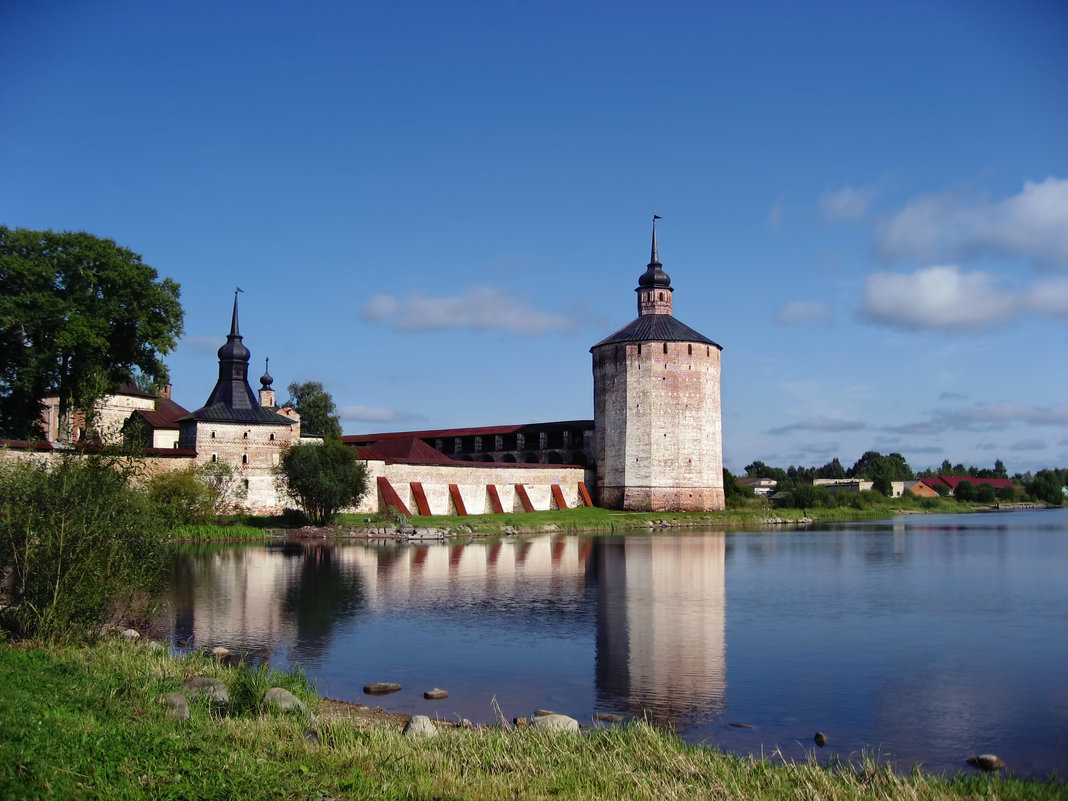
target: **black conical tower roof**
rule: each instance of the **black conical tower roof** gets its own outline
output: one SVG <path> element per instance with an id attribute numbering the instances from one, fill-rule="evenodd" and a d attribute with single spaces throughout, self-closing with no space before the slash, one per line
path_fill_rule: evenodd
<path id="1" fill-rule="evenodd" d="M 203 421 L 282 424 L 293 425 L 294 421 L 259 405 L 258 399 L 248 382 L 248 372 L 250 352 L 244 345 L 239 330 L 237 293 L 235 292 L 231 326 L 226 343 L 218 350 L 219 364 L 219 378 L 205 405 L 184 419 Z"/>

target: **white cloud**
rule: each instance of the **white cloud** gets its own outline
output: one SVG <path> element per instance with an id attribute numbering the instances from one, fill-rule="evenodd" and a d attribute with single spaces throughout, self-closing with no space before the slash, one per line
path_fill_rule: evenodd
<path id="1" fill-rule="evenodd" d="M 387 321 L 394 330 L 416 331 L 451 330 L 457 329 L 496 330 L 528 335 L 573 329 L 576 322 L 567 318 L 530 309 L 498 288 L 486 285 L 469 288 L 464 295 L 456 297 L 429 297 L 417 292 L 399 299 L 390 295 L 375 295 L 364 306 L 361 313 L 365 319 L 373 321 Z"/>
<path id="2" fill-rule="evenodd" d="M 864 429 L 866 425 L 861 422 L 842 419 L 829 418 L 821 416 L 817 416 L 806 420 L 769 430 L 768 434 L 781 434 L 796 431 L 827 431 L 831 432 L 854 431 Z"/>
<path id="3" fill-rule="evenodd" d="M 1024 423 L 1034 425 L 1068 425 L 1068 404 L 1050 407 L 1027 404 L 999 403 L 1001 404 L 978 404 L 969 408 L 951 411 L 939 412 L 939 416 L 943 417 L 950 422 L 955 421 L 964 426 L 972 424 L 997 424 Z"/>
<path id="4" fill-rule="evenodd" d="M 943 421 L 928 420 L 895 426 L 885 426 L 882 430 L 896 434 L 925 435 L 936 435 L 945 431 L 947 427 Z"/>
<path id="5" fill-rule="evenodd" d="M 187 335 L 180 340 L 180 345 L 198 352 L 207 353 L 212 353 L 218 350 L 225 340 L 219 336 Z"/>
<path id="6" fill-rule="evenodd" d="M 817 301 L 792 301 L 781 308 L 776 315 L 777 322 L 781 325 L 788 325 L 809 322 L 826 324 L 833 321 L 833 310 L 828 304 Z"/>
<path id="7" fill-rule="evenodd" d="M 1020 297 L 1021 305 L 1023 309 L 1068 322 L 1068 278 L 1056 278 L 1038 282 L 1022 293 Z"/>
<path id="8" fill-rule="evenodd" d="M 803 444 L 798 446 L 798 452 L 803 457 L 798 461 L 806 461 L 805 456 L 810 458 L 815 457 L 824 457 L 838 453 L 840 449 L 838 442 L 818 442 Z"/>
<path id="9" fill-rule="evenodd" d="M 372 321 L 377 321 L 382 320 L 396 313 L 398 306 L 397 300 L 393 296 L 385 295 L 375 295 L 366 302 L 362 309 L 362 316 L 366 319 Z"/>
<path id="10" fill-rule="evenodd" d="M 349 421 L 378 422 L 390 422 L 398 419 L 398 414 L 394 411 L 389 409 L 368 407 L 356 405 L 341 406 L 337 415 L 343 420 Z"/>
<path id="11" fill-rule="evenodd" d="M 1020 310 L 1018 299 L 998 286 L 998 280 L 991 274 L 980 272 L 962 273 L 956 265 L 923 268 L 911 274 L 879 273 L 867 277 L 863 291 L 863 305 L 859 315 L 862 320 L 908 330 L 936 330 L 957 331 L 979 329 L 1004 321 Z"/>
<path id="12" fill-rule="evenodd" d="M 1024 439 L 1012 444 L 1009 449 L 1013 451 L 1023 451 L 1046 450 L 1046 444 L 1044 441 L 1036 439 Z"/>
<path id="13" fill-rule="evenodd" d="M 780 196 L 773 205 L 768 214 L 768 223 L 771 228 L 775 229 L 779 227 L 785 214 L 785 205 L 783 200 Z"/>
<path id="14" fill-rule="evenodd" d="M 820 210 L 827 219 L 837 222 L 844 222 L 859 219 L 865 215 L 876 194 L 875 190 L 871 187 L 859 188 L 846 186 L 836 190 L 825 190 L 820 197 L 819 204 Z"/>
<path id="15" fill-rule="evenodd" d="M 938 261 L 963 261 L 989 255 L 1023 258 L 1045 267 L 1068 268 L 1068 180 L 1050 177 L 1039 183 L 1027 181 L 1019 194 L 994 202 L 982 197 L 968 202 L 951 193 L 920 196 L 911 201 L 898 213 L 880 225 L 876 231 L 874 245 L 876 255 L 887 264 L 910 259 L 923 262 Z"/>

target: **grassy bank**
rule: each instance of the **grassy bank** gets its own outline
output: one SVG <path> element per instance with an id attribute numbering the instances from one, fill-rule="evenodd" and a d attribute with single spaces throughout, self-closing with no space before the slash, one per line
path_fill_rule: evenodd
<path id="1" fill-rule="evenodd" d="M 347 716 L 330 718 L 320 705 L 319 742 L 308 741 L 301 718 L 258 717 L 256 699 L 266 686 L 285 685 L 315 707 L 315 698 L 299 677 L 222 666 L 202 657 L 175 658 L 146 644 L 111 642 L 88 648 L 39 649 L 0 645 L 0 798 L 214 799 L 274 798 L 349 799 L 719 799 L 1003 799 L 1059 800 L 1068 792 L 1066 785 L 971 774 L 943 780 L 918 774 L 900 776 L 871 760 L 852 765 L 790 764 L 733 757 L 706 747 L 687 746 L 670 734 L 641 723 L 577 735 L 519 730 L 449 728 L 433 739 L 415 740 L 404 737 L 394 721 Z M 189 721 L 174 720 L 156 700 L 161 693 L 178 690 L 183 680 L 194 675 L 219 677 L 232 689 L 231 716 L 215 718 L 205 706 L 193 704 Z"/>
<path id="2" fill-rule="evenodd" d="M 883 519 L 898 513 L 964 513 L 986 508 L 947 500 L 920 503 L 903 499 L 885 499 L 885 503 L 859 508 L 848 506 L 803 509 L 771 508 L 757 501 L 745 506 L 718 511 L 686 512 L 627 512 L 591 507 L 494 515 L 447 515 L 404 518 L 395 514 L 340 514 L 328 531 L 337 535 L 358 534 L 370 528 L 402 524 L 418 529 L 434 529 L 460 535 L 489 535 L 503 533 L 532 534 L 550 530 L 568 533 L 589 532 L 605 532 L 665 528 L 686 528 L 733 529 L 748 526 L 764 526 L 768 524 L 815 523 Z M 243 516 L 239 522 L 228 518 L 184 526 L 175 530 L 173 538 L 184 541 L 256 540 L 299 529 L 290 517 L 262 517 Z"/>

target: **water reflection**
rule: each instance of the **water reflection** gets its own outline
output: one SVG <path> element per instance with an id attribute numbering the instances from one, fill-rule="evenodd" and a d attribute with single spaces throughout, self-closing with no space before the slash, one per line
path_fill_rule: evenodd
<path id="1" fill-rule="evenodd" d="M 724 707 L 726 686 L 725 626 L 726 620 L 725 576 L 725 535 L 721 532 L 670 538 L 634 537 L 621 540 L 597 540 L 589 571 L 598 583 L 596 673 L 598 697 L 608 705 L 623 699 L 627 712 L 645 715 L 662 723 L 674 724 L 693 714 L 713 715 Z"/>
<path id="2" fill-rule="evenodd" d="M 689 741 L 712 740 L 729 750 L 804 758 L 815 729 L 828 731 L 834 751 L 846 756 L 872 747 L 905 767 L 917 762 L 936 770 L 957 770 L 972 752 L 996 751 L 1019 773 L 1068 772 L 1068 690 L 1062 679 L 1068 652 L 1068 510 L 1042 515 L 919 517 L 814 530 L 637 534 L 625 537 L 549 536 L 425 544 L 316 542 L 188 550 L 176 563 L 167 623 L 173 637 L 201 648 L 222 645 L 284 669 L 297 664 L 331 697 L 361 701 L 364 683 L 395 680 L 406 688 L 387 701 L 396 710 L 492 722 L 494 698 L 509 717 L 549 707 L 588 721 L 595 712 L 642 714 L 671 726 Z M 436 686 L 450 691 L 447 702 L 425 702 L 421 692 Z"/>
<path id="3" fill-rule="evenodd" d="M 713 714 L 723 706 L 726 683 L 725 638 L 725 535 L 720 532 L 682 537 L 549 537 L 442 544 L 337 545 L 320 542 L 289 542 L 265 548 L 238 547 L 188 551 L 177 561 L 169 603 L 173 637 L 205 649 L 217 645 L 278 664 L 297 663 L 313 674 L 352 635 L 377 645 L 375 638 L 362 636 L 375 619 L 435 621 L 441 627 L 502 627 L 521 635 L 526 644 L 542 641 L 552 650 L 562 640 L 584 639 L 595 630 L 593 659 L 586 662 L 594 679 L 599 707 L 622 713 L 640 714 L 671 725 L 694 713 Z M 349 666 L 355 668 L 363 655 L 350 653 Z M 488 655 L 473 650 L 471 660 L 486 660 Z"/>

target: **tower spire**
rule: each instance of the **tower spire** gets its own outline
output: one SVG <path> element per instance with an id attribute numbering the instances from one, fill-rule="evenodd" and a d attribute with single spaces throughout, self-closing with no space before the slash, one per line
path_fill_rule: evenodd
<path id="1" fill-rule="evenodd" d="M 659 215 L 653 214 L 652 232 L 651 253 L 649 267 L 661 266 L 658 256 L 658 248 L 656 226 L 656 220 L 661 219 Z"/>
<path id="2" fill-rule="evenodd" d="M 670 315 L 672 311 L 670 277 L 663 270 L 659 259 L 656 221 L 662 218 L 654 213 L 653 217 L 650 261 L 645 272 L 639 277 L 638 286 L 635 290 L 638 294 L 638 306 L 639 316 L 654 314 L 665 314 Z"/>

